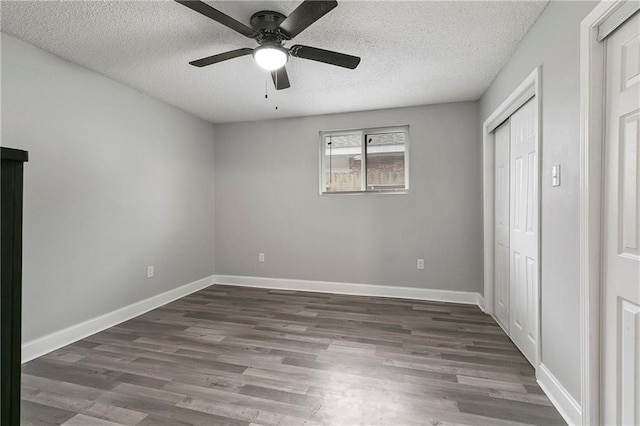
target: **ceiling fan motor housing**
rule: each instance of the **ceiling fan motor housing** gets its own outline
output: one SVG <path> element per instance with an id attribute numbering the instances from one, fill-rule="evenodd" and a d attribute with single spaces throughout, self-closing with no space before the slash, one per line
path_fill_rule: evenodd
<path id="1" fill-rule="evenodd" d="M 287 18 L 284 14 L 274 11 L 263 10 L 265 11 L 260 11 L 253 14 L 250 19 L 250 24 L 253 29 L 258 32 L 261 36 L 258 42 L 262 41 L 281 41 L 285 38 L 279 29 L 280 24 Z"/>

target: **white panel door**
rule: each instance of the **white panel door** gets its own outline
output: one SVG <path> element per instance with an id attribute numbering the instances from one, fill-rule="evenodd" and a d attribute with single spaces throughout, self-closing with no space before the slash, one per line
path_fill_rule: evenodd
<path id="1" fill-rule="evenodd" d="M 503 328 L 508 332 L 510 323 L 510 299 L 509 250 L 509 207 L 509 183 L 510 177 L 509 172 L 510 128 L 509 120 L 508 120 L 495 131 L 495 192 L 494 196 L 495 208 L 495 219 L 494 226 L 495 234 L 494 243 L 495 275 L 494 296 L 494 309 L 495 317 Z"/>
<path id="2" fill-rule="evenodd" d="M 635 15 L 612 34 L 607 40 L 605 154 L 603 277 L 603 416 L 603 423 L 609 425 L 640 425 L 640 186 L 640 14 Z"/>
<path id="3" fill-rule="evenodd" d="M 510 273 L 511 280 L 510 305 L 511 312 L 509 329 L 511 338 L 532 365 L 537 366 L 538 322 L 538 202 L 537 106 L 536 98 L 532 98 L 510 117 L 510 132 L 511 136 L 510 153 Z"/>

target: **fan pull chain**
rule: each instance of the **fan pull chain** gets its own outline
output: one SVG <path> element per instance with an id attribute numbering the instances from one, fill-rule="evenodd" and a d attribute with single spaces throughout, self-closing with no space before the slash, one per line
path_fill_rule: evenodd
<path id="1" fill-rule="evenodd" d="M 332 146 L 333 148 L 332 141 L 332 136 L 330 135 L 328 144 L 329 146 L 329 180 L 330 186 L 332 183 Z"/>
<path id="2" fill-rule="evenodd" d="M 276 91 L 279 86 L 278 85 L 278 73 L 276 69 L 275 74 L 275 83 Z M 276 104 L 275 109 L 276 110 L 278 110 L 278 106 Z"/>
<path id="3" fill-rule="evenodd" d="M 266 74 L 265 79 L 265 99 L 268 99 L 268 88 L 269 74 Z M 278 76 L 276 72 L 275 77 L 275 86 L 277 87 Z M 278 106 L 276 104 L 275 109 L 276 110 L 278 110 Z"/>
<path id="4" fill-rule="evenodd" d="M 265 79 L 265 99 L 268 99 L 268 76 L 266 76 Z"/>
<path id="5" fill-rule="evenodd" d="M 278 73 L 279 72 L 275 71 L 275 85 L 277 91 L 278 85 Z M 275 109 L 276 110 L 278 110 L 278 106 L 276 104 Z"/>

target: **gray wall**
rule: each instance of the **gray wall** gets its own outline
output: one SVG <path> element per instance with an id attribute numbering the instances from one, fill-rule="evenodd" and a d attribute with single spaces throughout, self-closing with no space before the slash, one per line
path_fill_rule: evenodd
<path id="1" fill-rule="evenodd" d="M 541 295 L 542 361 L 576 400 L 580 402 L 579 301 L 579 23 L 594 7 L 596 3 L 578 2 L 551 2 L 481 99 L 481 114 L 483 122 L 536 66 L 542 65 L 542 141 L 541 232 L 542 252 Z M 562 182 L 561 187 L 551 187 L 550 171 L 553 164 L 561 164 Z"/>
<path id="2" fill-rule="evenodd" d="M 330 281 L 482 292 L 481 149 L 479 111 L 477 102 L 450 104 L 222 125 L 216 125 L 215 161 L 216 203 L 215 234 L 216 274 Z M 319 195 L 319 131 L 399 125 L 410 124 L 410 192 L 406 195 Z M 416 270 L 416 258 L 425 258 L 425 271 Z M 265 252 L 266 263 L 258 263 L 258 252 Z"/>
<path id="3" fill-rule="evenodd" d="M 2 145 L 29 150 L 30 160 L 26 165 L 24 211 L 24 289 L 23 342 L 34 339 L 212 274 L 214 269 L 213 234 L 214 201 L 213 186 L 213 126 L 95 73 L 79 67 L 2 33 Z M 146 280 L 146 265 L 155 265 L 155 278 Z"/>

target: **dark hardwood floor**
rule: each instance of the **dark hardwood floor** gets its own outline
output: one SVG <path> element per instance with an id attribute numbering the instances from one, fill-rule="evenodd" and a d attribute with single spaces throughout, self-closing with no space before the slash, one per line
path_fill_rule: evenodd
<path id="1" fill-rule="evenodd" d="M 492 319 L 474 306 L 409 300 L 258 289 L 227 286 L 213 286 L 22 365 L 22 424 L 99 425 L 103 424 L 152 425 L 276 424 L 281 425 L 327 424 L 332 425 L 476 424 L 487 425 L 522 424 L 565 424 L 536 383 L 533 369 Z"/>

